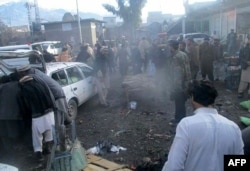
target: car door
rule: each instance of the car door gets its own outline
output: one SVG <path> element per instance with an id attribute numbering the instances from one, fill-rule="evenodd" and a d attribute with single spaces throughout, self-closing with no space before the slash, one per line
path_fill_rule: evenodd
<path id="1" fill-rule="evenodd" d="M 95 95 L 97 91 L 96 92 L 96 87 L 93 80 L 92 80 L 93 78 L 92 73 L 92 69 L 88 67 L 83 65 L 80 65 L 78 66 L 83 74 L 84 74 L 87 86 L 87 89 L 88 93 L 87 91 L 88 98 L 89 98 Z"/>
<path id="2" fill-rule="evenodd" d="M 77 66 L 72 66 L 74 67 L 67 68 L 66 70 L 68 77 L 69 83 L 71 87 L 72 92 L 77 96 L 79 104 L 79 105 L 85 102 L 88 98 L 87 89 L 88 89 L 88 85 L 87 85 L 83 75 L 80 70 Z"/>
<path id="3" fill-rule="evenodd" d="M 71 84 L 70 86 L 68 78 L 64 69 L 60 69 L 62 70 L 59 70 L 51 74 L 51 77 L 61 85 L 66 97 L 67 102 L 72 98 L 76 97 L 71 88 Z"/>

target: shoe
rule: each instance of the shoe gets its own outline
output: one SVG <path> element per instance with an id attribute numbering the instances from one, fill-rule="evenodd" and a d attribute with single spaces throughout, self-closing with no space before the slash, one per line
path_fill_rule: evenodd
<path id="1" fill-rule="evenodd" d="M 243 93 L 238 93 L 238 98 L 243 98 L 244 94 L 243 96 Z"/>
<path id="2" fill-rule="evenodd" d="M 43 158 L 42 152 L 38 151 L 40 152 L 35 152 L 36 158 L 39 162 L 45 161 L 44 160 L 44 156 Z"/>
<path id="3" fill-rule="evenodd" d="M 51 147 L 53 142 L 45 142 L 43 152 L 42 151 L 43 155 L 47 155 L 51 153 Z"/>

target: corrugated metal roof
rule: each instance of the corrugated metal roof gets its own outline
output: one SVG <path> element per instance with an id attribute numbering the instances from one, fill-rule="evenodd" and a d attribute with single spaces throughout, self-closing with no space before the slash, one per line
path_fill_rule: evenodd
<path id="1" fill-rule="evenodd" d="M 50 22 L 40 23 L 43 25 L 60 24 L 61 23 L 72 23 L 79 22 L 77 20 L 74 20 L 70 21 L 56 21 Z M 107 23 L 105 21 L 99 20 L 92 18 L 88 19 L 82 19 L 81 20 L 80 19 L 81 23 L 88 22 L 92 22 L 103 23 Z"/>

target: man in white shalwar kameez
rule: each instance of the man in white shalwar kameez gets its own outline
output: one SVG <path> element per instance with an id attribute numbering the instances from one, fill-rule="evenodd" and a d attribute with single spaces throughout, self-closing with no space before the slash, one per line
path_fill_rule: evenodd
<path id="1" fill-rule="evenodd" d="M 34 151 L 38 160 L 40 161 L 44 160 L 43 155 L 50 153 L 49 146 L 52 140 L 53 142 L 52 128 L 55 124 L 54 114 L 55 104 L 53 97 L 49 89 L 46 85 L 39 83 L 30 76 L 24 76 L 19 80 L 19 84 L 21 89 L 20 98 L 23 103 L 23 110 L 22 114 L 27 118 L 31 118 L 32 122 L 32 139 Z M 43 151 L 43 141 L 45 142 L 45 147 Z"/>

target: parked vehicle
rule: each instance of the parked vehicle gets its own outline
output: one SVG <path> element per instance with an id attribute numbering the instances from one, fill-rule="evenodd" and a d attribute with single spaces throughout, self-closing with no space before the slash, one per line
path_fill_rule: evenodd
<path id="1" fill-rule="evenodd" d="M 30 45 L 26 44 L 22 45 L 18 45 L 4 46 L 0 47 L 0 51 L 11 51 L 26 50 L 32 50 L 32 47 Z"/>
<path id="2" fill-rule="evenodd" d="M 50 63 L 46 64 L 47 74 L 48 75 L 58 82 L 62 87 L 65 93 L 66 97 L 70 110 L 70 112 L 73 118 L 75 118 L 77 113 L 77 107 L 81 105 L 96 94 L 97 92 L 96 87 L 95 89 L 94 81 L 92 81 L 92 68 L 89 66 L 83 63 L 73 62 L 57 62 L 53 63 Z"/>
<path id="3" fill-rule="evenodd" d="M 63 44 L 59 41 L 42 41 L 44 42 L 40 42 L 32 43 L 31 46 L 33 50 L 39 50 L 41 53 L 43 50 L 47 50 L 50 53 L 54 55 L 57 55 L 61 53 L 62 51 Z"/>
<path id="4" fill-rule="evenodd" d="M 195 43 L 199 44 L 203 43 L 204 39 L 204 38 L 208 38 L 211 39 L 211 36 L 208 35 L 204 33 L 188 33 L 186 34 L 180 34 L 177 39 L 178 40 L 180 40 L 182 36 L 183 38 L 183 39 L 192 38 L 193 38 L 194 42 L 197 42 Z"/>
<path id="5" fill-rule="evenodd" d="M 62 51 L 63 44 L 59 41 L 44 41 L 42 42 L 38 42 L 30 44 L 17 45 L 9 46 L 4 46 L 0 47 L 0 51 L 14 51 L 31 50 L 37 50 L 41 52 L 43 52 L 43 50 L 47 50 L 50 53 L 54 55 L 57 55 L 61 53 Z"/>
<path id="6" fill-rule="evenodd" d="M 93 81 L 92 80 L 92 68 L 86 64 L 82 63 L 74 62 L 66 62 L 60 63 L 62 62 L 47 63 L 45 64 L 41 54 L 37 51 L 19 52 L 10 52 L 2 51 L 0 54 L 0 77 L 4 75 L 8 75 L 13 72 L 14 72 L 17 67 L 22 65 L 29 64 L 31 65 L 31 67 L 39 69 L 46 73 L 49 76 L 55 80 L 61 85 L 66 96 L 67 101 L 70 109 L 70 114 L 72 118 L 75 118 L 77 114 L 77 108 L 89 99 L 95 95 L 96 95 L 97 91 Z M 39 53 L 40 56 L 37 60 L 30 57 L 35 53 Z"/>

